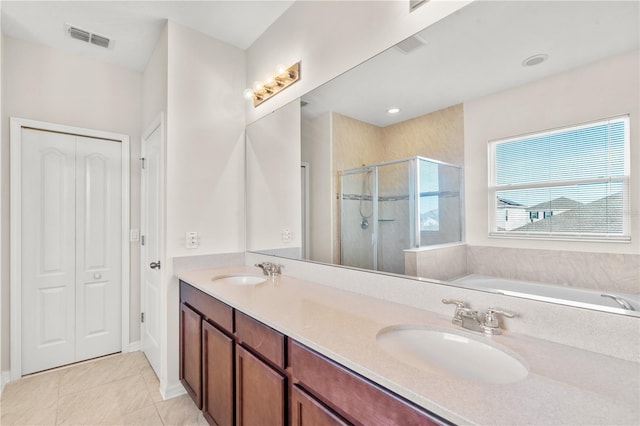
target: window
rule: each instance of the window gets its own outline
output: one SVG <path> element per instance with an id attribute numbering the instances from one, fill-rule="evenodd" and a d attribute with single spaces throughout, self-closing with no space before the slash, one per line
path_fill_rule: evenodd
<path id="1" fill-rule="evenodd" d="M 571 239 L 578 238 L 624 240 L 630 240 L 629 211 L 629 117 L 625 116 L 591 123 L 490 142 L 489 147 L 490 186 L 489 191 L 490 203 L 493 207 L 491 234 L 505 236 L 559 238 Z M 505 216 L 505 205 L 516 206 L 529 214 L 518 215 L 520 223 L 515 223 L 511 217 L 509 226 L 504 226 Z"/>

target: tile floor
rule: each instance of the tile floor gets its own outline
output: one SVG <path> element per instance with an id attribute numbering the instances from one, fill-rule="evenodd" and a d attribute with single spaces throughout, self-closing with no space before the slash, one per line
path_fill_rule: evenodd
<path id="1" fill-rule="evenodd" d="M 191 399 L 186 395 L 169 400 L 163 401 L 159 392 L 159 381 L 142 352 L 132 352 L 110 356 L 87 362 L 32 375 L 7 384 L 2 393 L 0 401 L 0 425 L 7 425 L 207 425 L 206 421 Z"/>

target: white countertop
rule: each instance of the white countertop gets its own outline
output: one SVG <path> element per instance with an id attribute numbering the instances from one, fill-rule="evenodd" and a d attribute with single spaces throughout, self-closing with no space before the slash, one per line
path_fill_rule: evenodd
<path id="1" fill-rule="evenodd" d="M 486 336 L 461 329 L 451 324 L 451 319 L 434 313 L 345 291 L 284 275 L 257 286 L 240 286 L 212 280 L 214 276 L 244 273 L 260 276 L 261 271 L 256 267 L 239 266 L 178 273 L 180 279 L 203 291 L 415 403 L 456 424 L 551 425 L 565 424 L 570 425 L 598 424 L 603 425 L 640 424 L 640 364 L 563 345 L 508 332 L 499 336 Z M 525 379 L 514 383 L 497 385 L 474 382 L 440 370 L 419 369 L 404 364 L 380 348 L 376 342 L 376 335 L 381 328 L 400 324 L 421 325 L 454 332 L 501 345 L 516 353 L 528 365 L 529 373 Z"/>

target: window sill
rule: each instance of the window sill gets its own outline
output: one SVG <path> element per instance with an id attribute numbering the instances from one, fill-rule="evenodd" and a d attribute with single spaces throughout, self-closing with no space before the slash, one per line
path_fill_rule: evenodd
<path id="1" fill-rule="evenodd" d="M 489 238 L 506 239 L 529 240 L 558 241 L 590 242 L 611 243 L 631 243 L 631 236 L 629 235 L 614 236 L 596 235 L 579 235 L 573 234 L 567 235 L 538 233 L 534 234 L 528 233 L 517 233 L 493 232 L 489 232 Z"/>

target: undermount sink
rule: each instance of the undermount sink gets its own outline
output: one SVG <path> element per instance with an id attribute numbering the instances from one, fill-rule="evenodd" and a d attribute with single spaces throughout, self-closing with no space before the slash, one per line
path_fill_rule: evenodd
<path id="1" fill-rule="evenodd" d="M 472 338 L 468 336 L 451 332 L 437 330 L 421 326 L 403 325 L 384 328 L 379 331 L 376 337 L 378 344 L 388 353 L 399 360 L 414 367 L 429 371 L 435 369 L 441 369 L 463 378 L 491 384 L 505 384 L 514 382 L 524 379 L 528 374 L 527 366 L 506 348 L 502 348 L 492 342 L 488 343 L 482 342 L 487 337 Z"/>
<path id="2" fill-rule="evenodd" d="M 222 281 L 229 284 L 245 286 L 256 285 L 266 282 L 267 278 L 266 277 L 251 275 L 225 275 L 213 277 L 212 281 Z"/>

